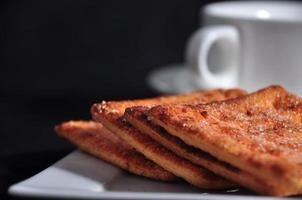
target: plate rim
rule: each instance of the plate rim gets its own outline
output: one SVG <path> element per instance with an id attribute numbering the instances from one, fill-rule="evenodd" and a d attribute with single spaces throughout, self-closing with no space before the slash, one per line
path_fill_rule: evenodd
<path id="1" fill-rule="evenodd" d="M 38 174 L 44 173 L 52 167 L 57 163 L 64 161 L 67 157 L 80 152 L 83 153 L 82 151 L 78 150 L 74 150 L 50 166 L 38 173 L 22 181 L 16 183 L 12 185 L 8 188 L 8 194 L 12 196 L 21 197 L 44 197 L 54 199 L 54 198 L 93 199 L 137 199 L 146 200 L 157 199 L 168 200 L 173 199 L 178 200 L 182 199 L 197 200 L 197 199 L 204 200 L 220 200 L 233 199 L 252 200 L 256 199 L 261 200 L 265 200 L 288 199 L 286 198 L 282 198 L 266 196 L 248 195 L 219 194 L 191 193 L 182 193 L 160 192 L 134 192 L 116 191 L 112 192 L 104 191 L 100 191 L 96 192 L 83 190 L 75 190 L 66 188 L 60 191 L 55 188 L 50 187 L 48 188 L 44 186 L 40 187 L 34 186 L 30 186 L 26 185 L 26 182 L 31 179 L 37 178 Z"/>

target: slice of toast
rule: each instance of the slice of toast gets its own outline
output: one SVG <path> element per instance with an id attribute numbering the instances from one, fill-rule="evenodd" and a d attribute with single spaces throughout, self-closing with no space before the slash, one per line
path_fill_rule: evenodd
<path id="1" fill-rule="evenodd" d="M 132 173 L 154 179 L 158 180 L 167 181 L 172 181 L 177 179 L 177 177 L 171 173 L 165 170 L 153 162 L 149 160 L 139 153 L 129 145 L 108 130 L 99 123 L 90 121 L 71 121 L 60 124 L 54 128 L 59 136 L 63 137 L 78 147 L 82 150 L 94 156 L 106 161 L 123 169 Z"/>
<path id="2" fill-rule="evenodd" d="M 208 153 L 189 145 L 185 143 L 180 139 L 170 134 L 163 128 L 153 123 L 149 118 L 147 114 L 150 108 L 141 106 L 137 106 L 135 107 L 127 108 L 125 112 L 125 117 L 129 123 L 161 144 L 168 149 L 169 149 L 179 156 L 189 160 L 197 165 L 202 166 L 210 170 L 216 174 L 226 174 L 228 179 L 241 185 L 248 183 L 249 187 L 253 188 L 261 193 L 266 193 L 265 189 L 269 188 L 270 184 L 246 172 L 232 166 L 225 162 L 220 161 Z M 266 187 L 262 187 L 265 183 Z"/>
<path id="3" fill-rule="evenodd" d="M 302 100 L 278 86 L 272 86 L 245 96 L 234 99 L 219 102 L 215 102 L 204 105 L 169 105 L 157 106 L 149 110 L 148 115 L 152 122 L 162 127 L 171 134 L 181 139 L 187 144 L 195 147 L 207 152 L 217 159 L 228 163 L 232 166 L 252 175 L 262 181 L 258 183 L 265 189 L 259 190 L 249 183 L 249 179 L 244 182 L 239 182 L 235 180 L 238 184 L 260 193 L 281 196 L 298 194 L 302 192 L 302 110 Z M 232 180 L 227 174 L 219 173 L 220 175 Z"/>
<path id="4" fill-rule="evenodd" d="M 151 107 L 152 106 L 161 104 L 178 103 L 192 102 L 192 103 L 213 101 L 216 100 L 222 100 L 231 97 L 243 95 L 245 92 L 238 90 L 212 90 L 214 91 L 202 92 L 195 92 L 190 94 L 184 95 L 164 97 L 142 100 L 114 102 L 104 102 L 101 104 L 96 104 L 92 106 L 91 112 L 94 119 L 101 122 L 110 130 L 134 147 L 148 158 L 164 168 L 178 176 L 183 178 L 190 183 L 198 187 L 205 188 L 228 188 L 233 185 L 229 182 L 215 175 L 209 171 L 192 163 L 189 161 L 178 156 L 171 151 L 161 145 L 147 135 L 139 131 L 128 123 L 123 116 L 124 112 L 127 107 L 142 105 Z"/>

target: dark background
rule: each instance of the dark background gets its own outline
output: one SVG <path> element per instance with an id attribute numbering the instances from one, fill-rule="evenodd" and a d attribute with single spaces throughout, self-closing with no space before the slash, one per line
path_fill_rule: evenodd
<path id="1" fill-rule="evenodd" d="M 91 104 L 103 100 L 118 99 L 142 98 L 157 95 L 146 83 L 145 78 L 150 71 L 164 65 L 183 61 L 183 53 L 186 40 L 199 25 L 199 9 L 207 2 L 198 0 L 154 0 L 130 0 L 68 1 L 64 0 L 56 1 L 20 1 L 6 0 L 1 2 L 0 19 L 1 47 L 0 72 L 0 108 L 1 112 L 0 141 L 0 185 L 1 197 L 6 198 L 5 191 L 9 185 L 33 175 L 51 164 L 71 151 L 74 147 L 56 136 L 53 130 L 54 125 L 66 120 L 77 119 L 90 119 L 89 108 Z"/>

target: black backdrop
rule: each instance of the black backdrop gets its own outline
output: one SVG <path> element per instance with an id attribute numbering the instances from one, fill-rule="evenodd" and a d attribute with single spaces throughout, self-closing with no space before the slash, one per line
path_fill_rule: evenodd
<path id="1" fill-rule="evenodd" d="M 5 191 L 8 185 L 28 177 L 49 165 L 72 150 L 72 146 L 55 135 L 53 131 L 54 125 L 65 120 L 76 119 L 89 119 L 89 108 L 92 103 L 105 99 L 141 98 L 156 95 L 147 85 L 145 79 L 148 73 L 160 66 L 172 63 L 182 62 L 185 43 L 190 34 L 199 26 L 199 10 L 206 2 L 198 0 L 154 0 L 107 0 L 89 1 L 69 0 L 25 1 L 1 0 L 0 8 L 1 57 L 0 62 L 0 123 L 0 192 Z"/>
<path id="2" fill-rule="evenodd" d="M 63 120 L 72 119 L 89 119 L 89 107 L 91 103 L 104 99 L 140 98 L 156 95 L 147 85 L 145 79 L 148 73 L 159 66 L 183 61 L 183 51 L 186 40 L 198 26 L 199 20 L 199 9 L 205 3 L 197 0 L 176 0 L 154 1 L 139 0 L 69 1 L 3 1 L 1 8 L 1 69 L 0 73 L 1 117 L 1 127 L 0 154 L 10 154 L 62 148 L 67 147 L 66 143 L 56 137 L 53 133 L 53 125 Z"/>
<path id="3" fill-rule="evenodd" d="M 44 95 L 68 93 L 81 93 L 99 95 L 111 95 L 114 91 L 118 93 L 122 92 L 121 87 L 132 88 L 133 93 L 146 95 L 145 86 L 145 75 L 152 69 L 158 66 L 182 60 L 183 49 L 185 41 L 198 24 L 198 12 L 201 2 L 195 0 L 191 1 L 179 0 L 157 1 L 132 0 L 128 1 L 118 0 L 110 1 L 8 1 L 3 3 L 2 17 L 3 25 L 1 29 L 3 38 L 2 48 L 4 56 L 1 73 L 1 88 L 4 92 L 23 94 L 39 94 Z"/>

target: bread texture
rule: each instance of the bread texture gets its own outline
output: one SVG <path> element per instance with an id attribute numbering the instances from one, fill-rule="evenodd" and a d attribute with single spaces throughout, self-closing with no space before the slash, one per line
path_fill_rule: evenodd
<path id="1" fill-rule="evenodd" d="M 151 99 L 127 101 L 120 101 L 104 102 L 100 104 L 96 104 L 92 106 L 91 111 L 93 118 L 97 121 L 103 123 L 106 127 L 147 157 L 148 158 L 167 170 L 184 179 L 188 182 L 200 188 L 209 188 L 213 189 L 228 188 L 233 186 L 232 183 L 216 175 L 202 167 L 192 163 L 192 162 L 177 155 L 144 133 L 143 133 L 128 123 L 124 116 L 124 112 L 126 108 L 136 106 L 144 106 L 151 107 L 156 105 L 160 105 L 184 103 L 189 103 L 193 104 L 224 100 L 224 99 L 243 95 L 245 92 L 241 90 L 211 90 L 213 91 L 200 92 L 196 92 L 184 95 L 161 97 Z"/>
<path id="2" fill-rule="evenodd" d="M 181 157 L 189 160 L 197 165 L 202 166 L 208 169 L 216 174 L 227 174 L 228 179 L 235 182 L 241 184 L 248 183 L 250 187 L 256 188 L 258 192 L 259 191 L 266 192 L 262 189 L 266 189 L 261 185 L 266 184 L 258 178 L 253 176 L 250 174 L 239 169 L 234 167 L 227 163 L 219 160 L 212 156 L 208 153 L 185 143 L 180 139 L 170 134 L 163 128 L 155 124 L 151 121 L 147 115 L 150 108 L 139 106 L 135 107 L 127 108 L 125 112 L 125 116 L 128 122 L 130 123 L 139 130 L 158 142 L 162 145 L 176 154 Z M 259 184 L 260 181 L 263 184 Z"/>
<path id="3" fill-rule="evenodd" d="M 238 179 L 233 177 L 231 173 L 226 173 L 211 167 L 212 171 L 242 186 L 259 193 L 263 194 L 279 196 L 285 196 L 299 194 L 302 192 L 302 116 L 302 100 L 298 97 L 288 92 L 283 88 L 279 86 L 271 86 L 269 87 L 247 95 L 233 99 L 205 104 L 169 105 L 162 105 L 156 106 L 150 109 L 147 114 L 149 118 L 153 123 L 162 127 L 170 134 L 180 139 L 187 144 L 208 153 L 213 157 L 220 161 L 228 164 L 232 168 L 243 172 L 259 180 L 257 188 L 250 178 Z M 210 166 L 203 166 L 210 169 Z"/>
<path id="4" fill-rule="evenodd" d="M 96 157 L 106 161 L 127 171 L 135 174 L 147 177 L 153 179 L 164 181 L 171 181 L 179 179 L 176 176 L 154 163 L 138 152 L 136 150 L 107 129 L 101 124 L 96 122 L 90 121 L 68 121 L 70 122 L 65 122 L 55 127 L 55 131 L 56 131 L 58 135 L 64 138 L 72 143 L 82 150 Z"/>

